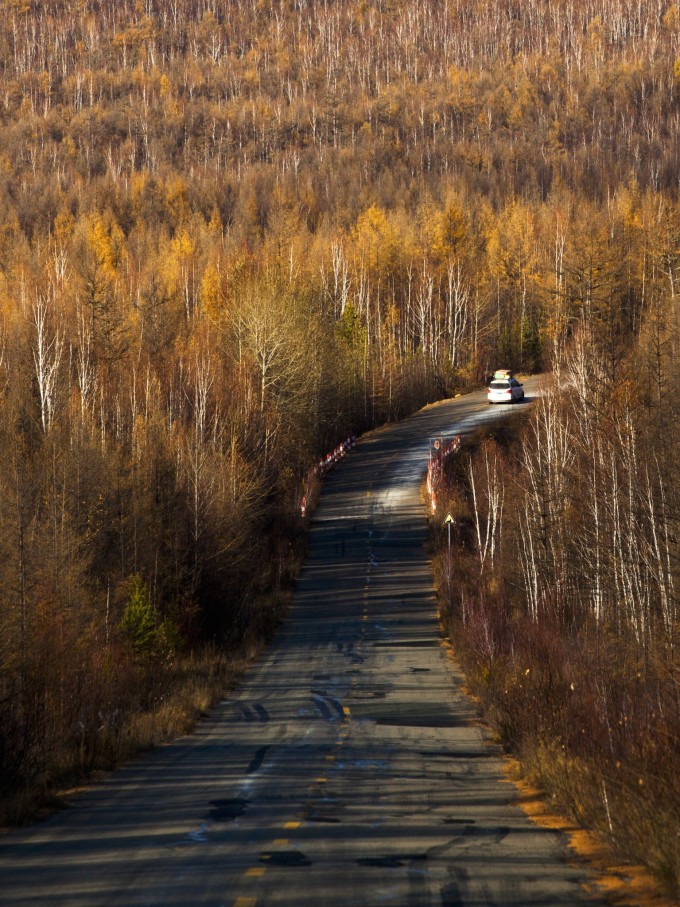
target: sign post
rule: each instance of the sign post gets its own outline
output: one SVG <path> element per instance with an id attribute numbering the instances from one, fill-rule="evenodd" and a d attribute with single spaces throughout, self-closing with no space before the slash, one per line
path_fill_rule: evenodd
<path id="1" fill-rule="evenodd" d="M 451 528 L 455 521 L 449 511 L 443 523 L 447 526 L 448 543 L 447 560 L 447 577 L 448 597 L 450 602 L 451 596 L 451 575 L 452 571 L 451 550 Z"/>
<path id="2" fill-rule="evenodd" d="M 451 550 L 451 528 L 455 521 L 449 512 L 444 522 L 447 526 L 448 534 L 448 554 L 449 562 L 450 564 Z"/>

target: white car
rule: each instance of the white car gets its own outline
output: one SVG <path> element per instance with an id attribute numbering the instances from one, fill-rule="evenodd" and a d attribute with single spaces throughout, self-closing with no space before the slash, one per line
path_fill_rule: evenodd
<path id="1" fill-rule="evenodd" d="M 524 399 L 524 394 L 523 385 L 513 377 L 508 377 L 498 378 L 494 376 L 489 385 L 487 390 L 488 404 L 499 403 L 511 403 L 518 402 Z"/>

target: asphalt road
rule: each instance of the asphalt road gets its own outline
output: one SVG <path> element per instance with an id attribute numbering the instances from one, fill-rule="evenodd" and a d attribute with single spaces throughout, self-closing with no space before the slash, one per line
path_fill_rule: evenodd
<path id="1" fill-rule="evenodd" d="M 425 513 L 419 494 L 431 437 L 451 437 L 483 418 L 498 417 L 503 407 L 489 407 L 482 392 L 430 407 L 403 423 L 365 437 L 327 479 L 313 522 L 308 560 L 298 585 L 292 612 L 273 645 L 240 685 L 192 735 L 160 748 L 96 784 L 65 811 L 30 829 L 0 839 L 0 903 L 1 907 L 188 905 L 239 907 L 368 907 L 374 905 L 433 907 L 568 905 L 591 903 L 559 833 L 535 827 L 518 807 L 516 789 L 504 780 L 498 751 L 478 722 L 475 708 L 462 692 L 460 675 L 440 642 L 431 574 L 425 549 Z"/>

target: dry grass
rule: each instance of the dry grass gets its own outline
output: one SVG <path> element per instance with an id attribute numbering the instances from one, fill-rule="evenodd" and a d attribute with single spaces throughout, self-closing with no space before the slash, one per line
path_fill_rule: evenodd
<path id="1" fill-rule="evenodd" d="M 275 633 L 290 604 L 294 580 L 301 566 L 303 546 L 297 539 L 274 577 L 263 572 L 262 590 L 253 590 L 242 612 L 238 638 L 219 647 L 204 645 L 186 653 L 156 652 L 141 657 L 119 640 L 112 640 L 109 649 L 81 646 L 68 663 L 70 683 L 36 663 L 34 672 L 27 677 L 31 687 L 3 690 L 6 719 L 0 731 L 0 827 L 25 824 L 63 805 L 63 791 L 83 786 L 92 775 L 111 770 L 144 751 L 191 732 L 195 725 L 233 686 Z"/>
<path id="2" fill-rule="evenodd" d="M 147 750 L 191 732 L 197 723 L 237 682 L 262 649 L 280 617 L 276 621 L 272 616 L 260 626 L 251 628 L 247 639 L 234 651 L 228 653 L 210 648 L 178 658 L 154 677 L 152 683 L 153 690 L 135 701 L 115 724 L 105 722 L 92 734 L 52 752 L 44 771 L 29 784 L 4 794 L 0 801 L 0 827 L 23 825 L 65 806 L 65 792 L 86 784 L 89 777 L 111 770 Z M 275 595 L 277 607 L 282 608 L 290 595 Z M 129 680 L 131 684 L 141 679 L 138 673 Z"/>
<path id="3" fill-rule="evenodd" d="M 545 792 L 556 810 L 579 826 L 593 831 L 617 859 L 646 867 L 666 895 L 676 899 L 680 894 L 680 782 L 678 771 L 680 724 L 672 687 L 665 683 L 664 672 L 649 663 L 643 677 L 637 672 L 635 659 L 617 639 L 590 645 L 590 640 L 556 624 L 538 625 L 505 613 L 502 600 L 489 601 L 487 589 L 484 605 L 468 598 L 464 623 L 458 608 L 442 607 L 444 624 L 462 662 L 470 688 L 502 742 L 520 761 L 525 776 Z"/>
<path id="4" fill-rule="evenodd" d="M 450 505 L 457 512 L 452 571 L 448 564 L 446 537 L 439 526 L 433 528 L 433 561 L 444 631 L 452 641 L 472 692 L 504 746 L 521 763 L 523 776 L 543 791 L 552 810 L 566 817 L 572 825 L 590 830 L 606 848 L 612 862 L 621 861 L 642 885 L 643 866 L 666 899 L 680 897 L 680 730 L 679 647 L 659 648 L 641 660 L 639 645 L 624 629 L 603 627 L 584 618 L 565 620 L 544 615 L 536 622 L 527 616 L 517 588 L 500 569 L 480 577 L 479 561 L 466 531 L 464 500 L 459 482 L 451 488 Z"/>
<path id="5" fill-rule="evenodd" d="M 7 794 L 0 801 L 0 826 L 22 825 L 64 806 L 64 790 L 83 785 L 92 774 L 112 769 L 144 751 L 190 732 L 200 717 L 208 712 L 217 700 L 236 683 L 250 662 L 258 647 L 252 646 L 231 656 L 210 649 L 179 659 L 164 671 L 163 696 L 156 699 L 149 709 L 132 709 L 114 728 L 103 724 L 94 737 L 83 738 L 79 745 L 65 746 L 58 752 L 54 752 L 46 770 L 30 784 Z"/>

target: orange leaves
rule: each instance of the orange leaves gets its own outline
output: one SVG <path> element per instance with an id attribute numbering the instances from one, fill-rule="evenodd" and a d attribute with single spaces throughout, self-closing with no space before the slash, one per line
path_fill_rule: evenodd
<path id="1" fill-rule="evenodd" d="M 61 209 L 54 220 L 53 234 L 55 241 L 59 246 L 63 246 L 67 244 L 73 236 L 75 225 L 75 220 L 70 211 Z"/>
<path id="2" fill-rule="evenodd" d="M 222 283 L 219 271 L 213 263 L 209 263 L 204 270 L 200 286 L 200 300 L 202 309 L 209 319 L 213 320 L 217 318 L 221 315 L 224 302 L 224 294 L 222 290 Z"/>
<path id="3" fill-rule="evenodd" d="M 87 223 L 86 234 L 89 245 L 103 274 L 110 280 L 115 279 L 118 269 L 125 257 L 125 242 L 122 230 L 112 215 L 97 215 L 92 216 Z"/>
<path id="4" fill-rule="evenodd" d="M 662 18 L 663 25 L 671 33 L 676 32 L 680 24 L 680 15 L 677 3 L 671 3 Z"/>
<path id="5" fill-rule="evenodd" d="M 512 201 L 501 213 L 491 228 L 488 236 L 487 247 L 491 271 L 498 279 L 513 284 L 524 283 L 534 277 L 537 263 L 536 239 L 533 208 L 518 201 Z"/>
<path id="6" fill-rule="evenodd" d="M 172 213 L 176 222 L 180 224 L 186 222 L 189 218 L 191 214 L 191 206 L 188 198 L 187 185 L 183 177 L 179 175 L 175 175 L 167 184 L 166 189 L 166 198 L 169 209 Z"/>
<path id="7" fill-rule="evenodd" d="M 368 270 L 378 275 L 382 272 L 387 272 L 395 265 L 401 243 L 398 232 L 385 211 L 378 206 L 373 204 L 358 217 L 356 226 L 351 235 L 361 259 Z"/>
<path id="8" fill-rule="evenodd" d="M 456 195 L 451 195 L 443 209 L 435 209 L 428 207 L 421 216 L 421 220 L 425 242 L 424 252 L 439 264 L 443 264 L 452 257 L 460 255 L 463 250 L 468 237 L 469 226 L 468 219 L 460 200 Z"/>

